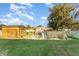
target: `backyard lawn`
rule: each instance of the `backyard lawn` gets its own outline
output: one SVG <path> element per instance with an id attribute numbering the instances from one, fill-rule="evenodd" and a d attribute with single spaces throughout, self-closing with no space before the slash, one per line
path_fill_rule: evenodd
<path id="1" fill-rule="evenodd" d="M 13 56 L 66 56 L 64 55 L 68 56 L 73 55 L 73 56 L 78 55 L 79 57 L 79 40 L 10 40 L 6 39 L 8 40 L 2 40 L 1 38 L 0 43 L 0 55 L 6 56 L 4 55 Z"/>

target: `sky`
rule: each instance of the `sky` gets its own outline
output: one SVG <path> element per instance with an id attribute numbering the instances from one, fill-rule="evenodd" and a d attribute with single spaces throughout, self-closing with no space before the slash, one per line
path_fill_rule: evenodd
<path id="1" fill-rule="evenodd" d="M 53 7 L 55 4 L 49 3 L 0 3 L 0 24 L 11 25 L 25 25 L 26 26 L 27 25 L 36 26 L 40 25 L 47 26 L 48 20 L 47 22 L 47 17 L 48 17 L 50 13 L 49 8 Z"/>

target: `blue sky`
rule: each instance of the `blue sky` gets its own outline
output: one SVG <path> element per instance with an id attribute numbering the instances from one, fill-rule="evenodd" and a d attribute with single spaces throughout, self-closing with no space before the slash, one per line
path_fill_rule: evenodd
<path id="1" fill-rule="evenodd" d="M 35 26 L 42 25 L 46 26 L 48 22 L 47 21 L 47 17 L 49 16 L 50 12 L 49 13 L 49 8 L 54 6 L 56 4 L 46 3 L 31 3 L 33 4 L 29 3 L 0 3 L 0 23 L 7 25 L 30 25 Z"/>

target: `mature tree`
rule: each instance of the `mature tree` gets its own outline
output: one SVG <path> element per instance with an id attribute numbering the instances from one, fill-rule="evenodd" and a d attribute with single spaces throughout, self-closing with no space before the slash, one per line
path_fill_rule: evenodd
<path id="1" fill-rule="evenodd" d="M 29 28 L 32 26 L 28 25 L 26 26 Z"/>
<path id="2" fill-rule="evenodd" d="M 42 25 L 38 25 L 37 27 L 42 27 Z"/>
<path id="3" fill-rule="evenodd" d="M 62 4 L 58 4 L 52 8 L 50 9 L 51 13 L 48 18 L 48 26 L 54 28 L 52 29 L 58 30 L 59 28 L 62 29 L 68 28 L 72 29 L 72 27 L 74 28 L 75 27 L 77 28 L 78 26 L 77 27 L 78 23 L 76 20 L 75 20 L 78 15 L 79 15 L 78 11 L 76 11 L 76 7 L 72 4 L 69 4 L 66 3 Z M 72 23 L 75 22 L 73 25 L 74 25 L 74 27 L 72 25 Z M 77 25 L 75 25 L 75 24 L 76 24 Z"/>

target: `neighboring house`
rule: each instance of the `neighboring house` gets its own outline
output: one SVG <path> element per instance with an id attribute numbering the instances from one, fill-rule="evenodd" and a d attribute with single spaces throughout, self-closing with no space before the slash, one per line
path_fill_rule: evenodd
<path id="1" fill-rule="evenodd" d="M 24 27 L 26 28 L 25 33 L 26 31 L 26 35 L 25 38 L 30 39 L 36 38 L 35 37 L 35 27 Z"/>
<path id="2" fill-rule="evenodd" d="M 0 26 L 0 38 L 2 38 L 2 26 Z"/>
<path id="3" fill-rule="evenodd" d="M 46 37 L 44 38 L 48 39 L 51 39 L 56 38 L 57 40 L 61 39 L 63 39 L 67 40 L 68 34 L 68 29 L 64 29 L 66 30 L 58 30 L 60 31 L 54 30 L 48 30 L 44 31 L 46 32 Z M 57 38 L 58 38 L 59 39 L 57 39 Z"/>
<path id="4" fill-rule="evenodd" d="M 40 26 L 41 27 L 37 27 L 36 30 L 37 38 L 45 39 L 46 35 L 45 36 L 45 31 L 50 30 L 52 30 L 52 28 Z"/>
<path id="5" fill-rule="evenodd" d="M 2 37 L 5 38 L 9 38 L 13 39 L 16 38 L 20 38 L 24 36 L 25 34 L 25 27 L 23 26 L 2 26 Z"/>
<path id="6" fill-rule="evenodd" d="M 34 37 L 35 33 L 35 28 L 31 27 L 19 26 L 2 26 L 2 37 L 4 38 L 8 38 L 12 39 L 17 38 L 24 39 L 24 38 L 28 39 L 32 39 Z"/>

